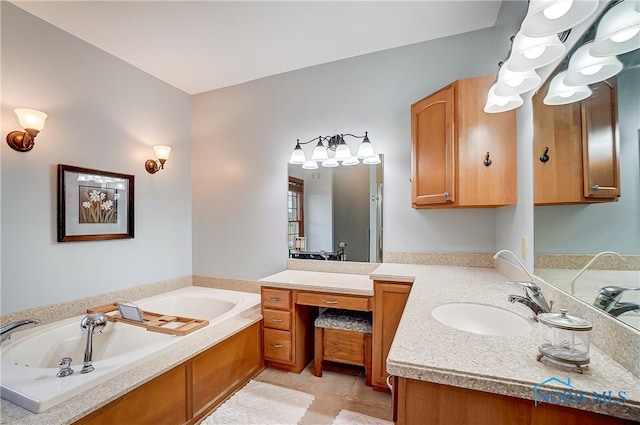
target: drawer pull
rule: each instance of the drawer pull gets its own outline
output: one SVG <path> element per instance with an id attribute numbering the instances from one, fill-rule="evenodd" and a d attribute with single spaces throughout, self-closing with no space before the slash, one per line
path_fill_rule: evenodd
<path id="1" fill-rule="evenodd" d="M 270 346 L 274 348 L 283 348 L 283 345 L 281 344 L 275 344 L 271 343 Z"/>
<path id="2" fill-rule="evenodd" d="M 330 304 L 334 305 L 339 303 L 338 301 L 334 300 L 321 300 L 326 304 Z"/>
<path id="3" fill-rule="evenodd" d="M 270 297 L 270 301 L 275 302 L 280 302 L 284 301 L 284 299 L 279 297 Z"/>
<path id="4" fill-rule="evenodd" d="M 277 323 L 279 323 L 283 322 L 283 319 L 271 318 L 270 317 L 270 321 Z"/>

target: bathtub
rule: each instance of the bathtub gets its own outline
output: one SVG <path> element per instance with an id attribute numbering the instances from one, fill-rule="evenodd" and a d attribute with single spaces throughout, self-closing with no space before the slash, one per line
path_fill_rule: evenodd
<path id="1" fill-rule="evenodd" d="M 3 343 L 0 351 L 1 373 L 0 378 L 2 398 L 33 412 L 40 413 L 144 362 L 197 333 L 237 316 L 246 316 L 260 310 L 260 298 L 259 294 L 198 287 L 188 287 L 147 298 L 133 301 L 143 310 L 172 315 L 208 320 L 208 326 L 184 336 L 178 336 L 148 331 L 144 328 L 120 322 L 109 322 L 102 334 L 96 333 L 93 337 L 93 364 L 96 370 L 87 374 L 79 374 L 83 362 L 86 334 L 81 331 L 80 324 L 83 315 L 14 333 L 11 339 Z M 59 369 L 58 364 L 62 357 L 71 357 L 74 374 L 60 379 L 56 375 Z"/>

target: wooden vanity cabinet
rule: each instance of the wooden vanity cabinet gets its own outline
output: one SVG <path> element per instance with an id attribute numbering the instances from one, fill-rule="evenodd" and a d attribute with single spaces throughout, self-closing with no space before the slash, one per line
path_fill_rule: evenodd
<path id="1" fill-rule="evenodd" d="M 394 377 L 394 425 L 429 425 L 476 424 L 509 425 L 513 424 L 528 425 L 571 424 L 612 425 L 637 424 L 637 422 L 608 416 L 601 414 L 553 404 L 533 405 L 535 401 L 429 382 L 399 377 Z"/>
<path id="2" fill-rule="evenodd" d="M 386 369 L 386 360 L 411 289 L 411 284 L 385 281 L 380 281 L 374 280 L 373 337 L 372 376 L 371 380 L 374 390 L 386 392 L 390 392 L 387 383 L 387 376 L 389 375 Z"/>
<path id="3" fill-rule="evenodd" d="M 585 100 L 564 105 L 544 105 L 543 99 L 549 89 L 546 83 L 533 98 L 534 154 L 534 201 L 536 205 L 571 204 L 583 204 L 616 201 L 620 194 L 617 121 L 617 81 L 615 77 L 608 80 L 590 85 L 593 94 Z"/>
<path id="4" fill-rule="evenodd" d="M 261 287 L 261 295 L 263 322 L 263 357 L 266 362 L 267 366 L 296 373 L 300 373 L 313 357 L 314 332 L 313 321 L 318 314 L 318 307 L 309 307 L 296 304 L 296 291 L 281 288 Z"/>
<path id="5" fill-rule="evenodd" d="M 458 80 L 421 100 L 411 105 L 412 161 L 412 208 L 492 207 L 516 204 L 517 198 L 516 111 L 493 114 L 485 113 L 483 109 L 486 102 L 487 94 L 494 80 L 493 75 L 489 76 Z M 489 166 L 484 165 L 488 153 L 491 162 Z"/>

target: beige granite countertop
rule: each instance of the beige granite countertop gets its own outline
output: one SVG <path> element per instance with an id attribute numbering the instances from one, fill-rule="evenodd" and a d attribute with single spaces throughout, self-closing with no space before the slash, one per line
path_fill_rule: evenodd
<path id="1" fill-rule="evenodd" d="M 356 295 L 373 296 L 373 282 L 368 275 L 321 272 L 294 270 L 287 270 L 268 276 L 259 280 L 260 284 L 266 286 L 322 292 L 328 292 L 352 295 Z"/>
<path id="2" fill-rule="evenodd" d="M 3 399 L 1 401 L 1 412 L 0 423 L 10 425 L 46 425 L 69 424 L 74 422 L 103 406 L 211 347 L 257 322 L 262 320 L 261 311 L 257 310 L 249 313 L 244 317 L 235 317 L 214 326 L 210 326 L 184 337 L 184 343 L 177 346 L 172 346 L 151 357 L 148 361 L 97 386 L 41 413 L 37 414 L 31 412 Z"/>
<path id="3" fill-rule="evenodd" d="M 533 312 L 520 303 L 512 304 L 506 300 L 508 294 L 521 294 L 521 289 L 505 283 L 505 277 L 494 269 L 443 266 L 383 264 L 371 274 L 371 279 L 414 282 L 387 360 L 387 369 L 393 375 L 528 399 L 534 400 L 533 387 L 553 377 L 565 381 L 570 377 L 573 388 L 588 394 L 606 391 L 626 391 L 626 403 L 599 406 L 593 403 L 583 404 L 579 408 L 609 415 L 636 420 L 640 420 L 640 379 L 611 359 L 592 344 L 590 354 L 591 362 L 582 375 L 574 369 L 555 365 L 545 360 L 536 362 L 538 322 L 533 320 Z M 452 302 L 469 302 L 496 306 L 516 313 L 530 320 L 532 331 L 524 336 L 485 336 L 458 330 L 442 324 L 430 314 L 436 306 Z M 564 391 L 565 387 L 547 387 Z M 553 306 L 555 311 L 563 306 Z"/>

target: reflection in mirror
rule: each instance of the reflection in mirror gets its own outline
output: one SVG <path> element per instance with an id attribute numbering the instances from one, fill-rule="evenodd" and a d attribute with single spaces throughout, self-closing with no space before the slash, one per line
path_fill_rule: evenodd
<path id="1" fill-rule="evenodd" d="M 593 111 L 594 97 L 573 106 L 573 115 L 563 115 L 568 119 L 562 120 L 562 108 L 571 108 L 571 105 L 553 106 L 542 105 L 539 98 L 546 95 L 544 85 L 534 98 L 534 106 L 535 216 L 535 273 L 546 281 L 590 304 L 607 312 L 624 323 L 640 329 L 640 151 L 640 51 L 636 40 L 635 49 L 616 56 L 623 65 L 622 70 L 606 84 L 613 89 L 613 116 L 617 121 L 617 134 L 613 132 L 614 163 L 619 161 L 619 196 L 597 198 L 599 186 L 588 181 L 592 172 L 598 173 L 598 155 L 603 143 L 592 144 L 592 140 L 606 141 L 607 132 L 592 123 L 608 115 L 612 108 Z M 572 177 L 555 169 L 555 176 L 549 176 L 550 166 L 574 138 L 578 140 L 576 156 L 558 167 L 565 171 L 576 165 L 580 167 L 580 173 Z M 548 202 L 549 196 L 554 196 L 575 182 L 573 178 L 578 181 L 580 198 L 565 202 Z M 576 45 L 573 51 L 596 38 L 598 19 Z M 567 131 L 568 120 L 577 121 L 577 131 Z M 556 71 L 566 70 L 572 51 Z M 613 2 L 603 12 L 603 16 L 620 2 Z M 540 128 L 553 122 L 553 130 Z M 545 140 L 536 140 L 536 136 L 544 132 Z M 597 94 L 597 84 L 590 84 L 590 88 Z M 546 120 L 540 123 L 540 116 L 545 116 Z M 558 187 L 552 187 L 552 180 Z"/>
<path id="2" fill-rule="evenodd" d="M 289 252 L 290 258 L 368 262 L 382 262 L 382 230 L 383 174 L 383 155 L 380 154 L 381 162 L 375 165 L 362 164 L 329 168 L 321 167 L 308 171 L 297 165 L 288 164 L 289 176 Z"/>

